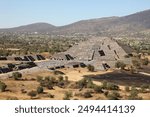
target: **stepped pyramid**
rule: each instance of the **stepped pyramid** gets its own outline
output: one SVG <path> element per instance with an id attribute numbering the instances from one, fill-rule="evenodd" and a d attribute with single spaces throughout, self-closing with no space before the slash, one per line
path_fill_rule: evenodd
<path id="1" fill-rule="evenodd" d="M 79 44 L 75 45 L 71 48 L 65 52 L 61 53 L 61 55 L 62 57 L 62 54 L 72 56 L 70 57 L 75 58 L 71 60 L 77 62 L 82 62 L 86 64 L 90 64 L 94 65 L 96 69 L 104 69 L 103 65 L 104 63 L 108 65 L 110 67 L 114 67 L 117 60 L 123 61 L 126 58 L 123 56 L 127 55 L 127 54 L 123 48 L 113 39 L 106 37 L 93 37 L 93 38 L 86 40 L 88 41 L 80 42 Z M 56 56 L 59 58 L 61 58 L 57 56 L 59 55 Z"/>

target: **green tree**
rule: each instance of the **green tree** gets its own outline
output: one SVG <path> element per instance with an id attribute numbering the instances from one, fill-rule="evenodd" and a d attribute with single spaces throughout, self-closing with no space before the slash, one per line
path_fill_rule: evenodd
<path id="1" fill-rule="evenodd" d="M 29 93 L 28 91 L 28 96 L 32 97 L 30 98 L 33 99 L 33 97 L 36 97 L 37 93 L 36 91 L 30 91 Z"/>
<path id="2" fill-rule="evenodd" d="M 103 89 L 107 89 L 107 86 L 108 82 L 107 81 L 103 81 L 102 86 Z"/>
<path id="3" fill-rule="evenodd" d="M 91 78 L 90 77 L 87 81 L 87 88 L 94 88 L 95 84 L 93 82 Z"/>
<path id="4" fill-rule="evenodd" d="M 132 62 L 133 66 L 135 66 L 137 68 L 141 68 L 141 64 L 139 60 L 135 59 L 133 59 Z"/>
<path id="5" fill-rule="evenodd" d="M 87 91 L 83 94 L 84 98 L 91 98 L 92 96 L 90 91 Z"/>
<path id="6" fill-rule="evenodd" d="M 111 90 L 119 90 L 119 86 L 115 84 L 104 81 L 102 85 L 103 90 L 104 89 Z"/>
<path id="7" fill-rule="evenodd" d="M 64 80 L 63 76 L 58 76 L 58 81 L 60 82 Z"/>
<path id="8" fill-rule="evenodd" d="M 77 82 L 78 86 L 78 88 L 82 88 L 80 89 L 85 88 L 87 87 L 87 80 L 88 79 L 85 78 L 81 79 L 81 80 Z"/>
<path id="9" fill-rule="evenodd" d="M 143 97 L 139 97 L 138 94 L 139 93 L 137 89 L 135 88 L 131 88 L 130 95 L 128 97 L 129 100 L 141 100 L 142 98 Z"/>
<path id="10" fill-rule="evenodd" d="M 95 71 L 95 67 L 91 65 L 88 65 L 87 68 L 90 72 L 94 72 Z"/>
<path id="11" fill-rule="evenodd" d="M 115 63 L 115 67 L 118 68 L 124 69 L 126 65 L 126 64 L 120 61 L 118 61 Z"/>
<path id="12" fill-rule="evenodd" d="M 0 92 L 4 92 L 7 87 L 7 85 L 3 82 L 0 81 Z"/>
<path id="13" fill-rule="evenodd" d="M 121 97 L 119 93 L 115 91 L 114 91 L 110 93 L 109 93 L 107 97 L 108 97 L 109 100 L 119 100 L 120 96 Z"/>
<path id="14" fill-rule="evenodd" d="M 144 65 L 148 65 L 149 63 L 149 62 L 148 58 L 143 58 L 145 59 L 141 59 L 142 64 Z"/>
<path id="15" fill-rule="evenodd" d="M 47 96 L 50 98 L 54 98 L 54 94 L 53 96 L 50 92 Z"/>
<path id="16" fill-rule="evenodd" d="M 14 72 L 12 75 L 12 77 L 15 79 L 13 80 L 18 80 L 22 78 L 22 74 L 19 72 Z"/>
<path id="17" fill-rule="evenodd" d="M 70 100 L 70 99 L 72 96 L 72 92 L 67 91 L 66 93 L 65 91 L 64 98 L 62 99 L 66 100 Z"/>
<path id="18" fill-rule="evenodd" d="M 119 90 L 119 86 L 115 84 L 111 83 L 107 83 L 107 89 L 110 90 Z"/>
<path id="19" fill-rule="evenodd" d="M 43 77 L 39 76 L 37 76 L 37 82 L 41 82 L 43 79 Z"/>
<path id="20" fill-rule="evenodd" d="M 37 86 L 37 93 L 39 94 L 44 92 L 44 91 L 43 87 L 39 86 L 38 88 Z"/>
<path id="21" fill-rule="evenodd" d="M 97 93 L 103 93 L 102 87 L 100 86 L 95 85 L 94 87 L 94 91 Z"/>

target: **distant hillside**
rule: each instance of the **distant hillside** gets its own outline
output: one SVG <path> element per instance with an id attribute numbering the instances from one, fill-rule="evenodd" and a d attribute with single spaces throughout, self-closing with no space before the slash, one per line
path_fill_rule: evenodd
<path id="1" fill-rule="evenodd" d="M 150 10 L 148 10 L 146 11 L 140 12 L 130 15 L 122 17 L 112 17 L 96 19 L 89 20 L 85 20 L 81 21 L 65 26 L 61 27 L 57 29 L 56 29 L 58 33 L 62 34 L 67 33 L 88 33 L 104 35 L 112 34 L 115 35 L 124 35 L 139 32 L 149 29 L 150 29 Z"/>
<path id="2" fill-rule="evenodd" d="M 41 33 L 45 32 L 49 32 L 55 29 L 56 27 L 50 24 L 46 23 L 33 23 L 35 24 L 31 24 L 18 27 L 6 29 L 0 29 L 1 32 L 43 32 Z"/>
<path id="3" fill-rule="evenodd" d="M 137 13 L 122 17 L 111 17 L 95 19 L 88 20 L 84 20 L 67 25 L 58 27 L 56 27 L 50 24 L 44 23 L 39 23 L 23 26 L 18 27 L 9 29 L 0 29 L 0 32 L 38 32 L 45 33 L 49 32 L 51 34 L 68 34 L 81 33 L 88 34 L 107 35 L 135 35 L 142 33 L 140 32 L 145 32 L 150 34 L 150 10 L 146 10 L 146 11 L 139 12 Z"/>
<path id="4" fill-rule="evenodd" d="M 99 31 L 103 31 L 107 29 L 107 24 L 111 22 L 116 20 L 117 19 L 119 18 L 117 17 L 109 17 L 105 18 L 93 19 L 88 20 L 84 20 L 77 22 L 76 22 L 72 24 L 60 27 L 53 31 L 53 33 L 67 34 L 74 33 L 97 33 Z"/>

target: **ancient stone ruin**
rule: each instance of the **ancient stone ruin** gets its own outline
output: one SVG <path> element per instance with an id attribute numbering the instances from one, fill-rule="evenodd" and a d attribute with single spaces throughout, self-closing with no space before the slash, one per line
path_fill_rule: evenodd
<path id="1" fill-rule="evenodd" d="M 129 54 L 113 39 L 105 37 L 101 38 L 103 37 L 98 38 L 96 37 L 88 40 L 75 45 L 65 52 L 60 53 L 53 56 L 51 59 L 52 60 L 62 61 L 62 63 L 66 64 L 65 60 L 66 61 L 71 62 L 81 62 L 86 64 L 86 65 L 90 64 L 94 66 L 95 66 L 96 69 L 101 70 L 108 68 L 114 67 L 117 60 L 118 61 L 123 61 L 128 63 L 130 60 L 126 58 L 125 59 L 125 55 Z"/>

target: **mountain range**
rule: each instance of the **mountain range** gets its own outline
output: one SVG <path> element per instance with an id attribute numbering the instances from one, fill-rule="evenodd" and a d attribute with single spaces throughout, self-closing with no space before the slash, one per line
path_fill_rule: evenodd
<path id="1" fill-rule="evenodd" d="M 84 34 L 88 34 L 107 35 L 131 35 L 143 34 L 147 33 L 150 34 L 150 9 L 148 10 L 147 10 L 139 12 L 129 15 L 121 17 L 110 17 L 94 19 L 86 20 L 79 21 L 68 25 L 62 26 L 56 26 L 46 23 L 37 23 L 21 26 L 13 28 L 4 29 L 0 29 L 0 32 L 22 32 L 20 33 L 27 32 L 36 32 L 40 33 L 59 34 L 64 34 L 62 35 L 69 34 L 73 34 L 77 33 Z"/>

